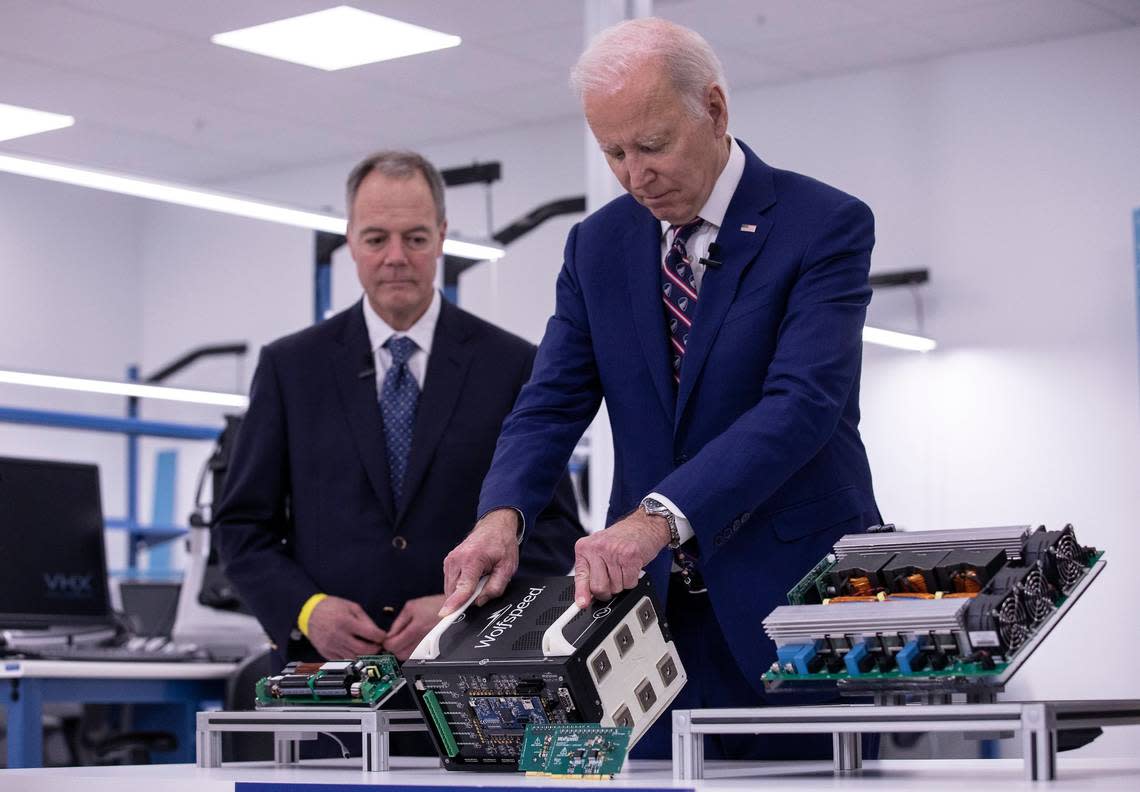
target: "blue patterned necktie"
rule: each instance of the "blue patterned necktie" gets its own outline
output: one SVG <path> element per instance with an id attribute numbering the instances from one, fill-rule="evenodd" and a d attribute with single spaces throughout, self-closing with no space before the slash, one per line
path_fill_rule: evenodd
<path id="1" fill-rule="evenodd" d="M 380 403 L 386 442 L 391 486 L 397 505 L 401 501 L 403 485 L 411 446 L 414 422 L 420 389 L 414 376 L 407 366 L 408 359 L 419 348 L 411 338 L 393 336 L 382 345 L 391 352 L 392 362 L 385 376 L 380 395 Z"/>
<path id="2" fill-rule="evenodd" d="M 674 238 L 662 261 L 661 284 L 667 329 L 671 351 L 672 370 L 674 382 L 679 385 L 681 368 L 687 345 L 698 298 L 695 279 L 686 245 L 693 234 L 701 227 L 703 220 L 699 217 L 682 226 L 670 226 Z M 674 561 L 678 568 L 684 586 L 692 593 L 703 593 L 706 589 L 695 559 L 680 548 L 673 550 Z"/>
<path id="3" fill-rule="evenodd" d="M 661 282 L 662 294 L 671 353 L 673 380 L 679 385 L 681 367 L 696 309 L 697 297 L 696 283 L 686 245 L 689 239 L 703 223 L 700 217 L 682 226 L 671 226 L 669 231 L 674 232 L 672 242 L 662 261 Z"/>

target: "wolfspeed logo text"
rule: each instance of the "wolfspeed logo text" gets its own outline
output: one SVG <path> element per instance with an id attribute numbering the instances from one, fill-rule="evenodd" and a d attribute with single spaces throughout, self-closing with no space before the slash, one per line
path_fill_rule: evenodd
<path id="1" fill-rule="evenodd" d="M 509 604 L 491 614 L 487 625 L 482 632 L 476 644 L 476 648 L 487 648 L 499 637 L 513 626 L 514 622 L 520 618 L 527 607 L 545 590 L 545 587 L 531 587 L 528 592 L 514 607 Z"/>

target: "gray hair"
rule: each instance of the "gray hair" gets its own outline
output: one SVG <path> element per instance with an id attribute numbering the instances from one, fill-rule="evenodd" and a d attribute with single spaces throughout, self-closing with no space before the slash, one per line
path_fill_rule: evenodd
<path id="1" fill-rule="evenodd" d="M 393 150 L 384 150 L 373 154 L 363 160 L 352 169 L 346 181 L 346 210 L 350 217 L 356 196 L 361 185 L 365 178 L 375 170 L 384 176 L 397 179 L 411 179 L 418 173 L 422 174 L 428 184 L 436 210 L 437 222 L 442 224 L 446 217 L 444 194 L 444 184 L 441 174 L 433 164 L 420 154 L 411 151 Z"/>
<path id="2" fill-rule="evenodd" d="M 704 116 L 706 92 L 710 84 L 715 83 L 724 91 L 727 100 L 728 87 L 720 61 L 708 43 L 699 33 L 661 18 L 649 17 L 624 21 L 599 33 L 582 54 L 571 72 L 570 85 L 580 99 L 596 91 L 606 95 L 617 90 L 634 69 L 653 59 L 660 59 L 688 112 L 696 118 Z"/>

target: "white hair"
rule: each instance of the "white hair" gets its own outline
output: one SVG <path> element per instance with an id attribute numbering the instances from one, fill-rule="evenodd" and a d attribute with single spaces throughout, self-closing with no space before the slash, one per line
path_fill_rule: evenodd
<path id="1" fill-rule="evenodd" d="M 714 83 L 720 86 L 727 100 L 728 87 L 720 61 L 708 43 L 699 33 L 661 18 L 649 17 L 625 21 L 604 30 L 595 37 L 571 70 L 570 85 L 580 99 L 593 93 L 611 94 L 619 89 L 626 78 L 637 68 L 654 59 L 661 61 L 687 111 L 697 119 L 706 113 L 705 101 L 708 87 Z"/>

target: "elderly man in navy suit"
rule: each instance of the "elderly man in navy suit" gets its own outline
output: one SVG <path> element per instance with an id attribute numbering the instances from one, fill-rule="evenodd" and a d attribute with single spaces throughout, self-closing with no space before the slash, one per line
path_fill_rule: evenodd
<path id="1" fill-rule="evenodd" d="M 416 153 L 388 151 L 367 158 L 353 170 L 347 181 L 348 242 L 365 298 L 333 318 L 269 344 L 262 351 L 216 521 L 221 553 L 228 574 L 277 647 L 276 660 L 343 658 L 386 651 L 404 660 L 436 621 L 443 597 L 442 558 L 474 525 L 480 485 L 490 462 L 500 427 L 532 369 L 535 347 L 443 300 L 433 284 L 447 226 L 442 178 L 434 166 Z M 522 553 L 521 567 L 531 574 L 564 574 L 571 568 L 574 541 L 582 535 L 569 480 L 563 470 L 544 498 Z"/>
<path id="2" fill-rule="evenodd" d="M 812 179 L 764 164 L 744 143 L 728 134 L 728 100 L 719 60 L 699 34 L 661 19 L 625 21 L 599 35 L 579 60 L 572 75 L 589 127 L 626 194 L 597 210 L 570 232 L 557 285 L 556 308 L 540 347 L 532 379 L 505 423 L 480 500 L 478 525 L 445 561 L 445 615 L 465 600 L 482 574 L 491 575 L 482 598 L 497 594 L 517 568 L 516 532 L 535 520 L 574 444 L 605 398 L 613 431 L 615 468 L 606 529 L 576 542 L 576 601 L 581 607 L 634 585 L 643 569 L 667 600 L 666 613 L 690 679 L 675 707 L 758 706 L 766 702 L 761 677 L 776 655 L 759 622 L 840 536 L 880 522 L 866 454 L 858 432 L 861 332 L 871 293 L 867 277 L 874 238 L 872 212 L 860 200 Z M 742 735 L 709 739 L 707 757 L 796 758 L 827 754 L 830 744 L 801 737 L 782 740 Z M 642 756 L 669 756 L 667 716 L 637 746 Z"/>

